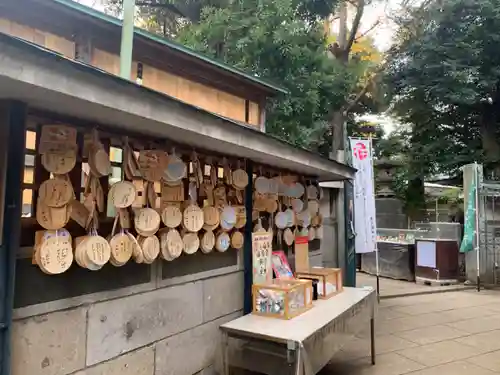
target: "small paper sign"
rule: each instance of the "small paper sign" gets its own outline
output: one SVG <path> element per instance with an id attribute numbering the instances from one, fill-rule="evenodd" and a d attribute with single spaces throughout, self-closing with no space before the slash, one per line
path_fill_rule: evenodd
<path id="1" fill-rule="evenodd" d="M 272 266 L 271 262 L 272 250 L 272 242 L 273 234 L 264 231 L 252 233 L 252 243 L 253 265 L 253 284 L 264 284 L 272 281 Z"/>

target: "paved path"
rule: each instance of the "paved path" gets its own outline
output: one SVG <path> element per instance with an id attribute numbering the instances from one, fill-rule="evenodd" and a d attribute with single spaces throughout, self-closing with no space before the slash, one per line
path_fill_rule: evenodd
<path id="1" fill-rule="evenodd" d="M 439 286 L 419 285 L 412 282 L 407 282 L 385 278 L 380 278 L 380 282 L 381 296 L 382 298 L 416 294 L 434 293 L 439 292 L 448 291 L 469 289 L 474 287 L 469 286 L 465 286 L 462 284 L 446 286 Z M 358 272 L 356 278 L 357 286 L 369 286 L 376 287 L 376 277 L 364 273 Z"/>
<path id="2" fill-rule="evenodd" d="M 377 366 L 371 366 L 369 356 L 368 326 L 336 356 L 321 375 L 487 375 L 500 374 L 500 292 L 466 290 L 436 294 L 407 296 L 382 300 L 379 307 L 376 329 L 377 339 Z"/>

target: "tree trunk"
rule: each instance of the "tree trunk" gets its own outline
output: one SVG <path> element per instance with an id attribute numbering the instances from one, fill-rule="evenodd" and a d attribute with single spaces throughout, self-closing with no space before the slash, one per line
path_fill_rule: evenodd
<path id="1" fill-rule="evenodd" d="M 344 162 L 345 158 L 343 154 L 345 147 L 345 137 L 346 135 L 344 130 L 345 128 L 345 119 L 342 109 L 333 113 L 331 124 L 333 132 L 332 133 L 332 149 L 331 158 L 340 162 Z"/>
<path id="2" fill-rule="evenodd" d="M 331 122 L 332 130 L 332 147 L 331 158 L 340 162 L 345 162 L 344 148 L 345 150 L 345 137 L 346 135 L 344 129 L 345 117 L 342 108 L 333 113 Z M 346 65 L 348 61 L 348 50 L 346 54 L 347 32 L 347 19 L 348 15 L 346 2 L 342 1 L 339 5 L 339 25 L 338 46 L 341 53 L 335 56 L 336 58 Z"/>

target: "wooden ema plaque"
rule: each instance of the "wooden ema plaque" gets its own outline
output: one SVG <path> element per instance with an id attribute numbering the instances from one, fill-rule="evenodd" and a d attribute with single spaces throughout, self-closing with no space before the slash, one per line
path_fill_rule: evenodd
<path id="1" fill-rule="evenodd" d="M 295 239 L 295 270 L 306 269 L 310 269 L 309 260 L 309 240 L 308 236 L 297 236 Z"/>

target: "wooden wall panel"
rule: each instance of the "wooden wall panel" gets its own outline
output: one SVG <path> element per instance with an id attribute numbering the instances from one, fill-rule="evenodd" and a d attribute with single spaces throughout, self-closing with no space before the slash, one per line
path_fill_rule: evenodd
<path id="1" fill-rule="evenodd" d="M 161 92 L 208 111 L 239 121 L 245 121 L 245 100 L 241 98 L 184 78 L 168 73 L 147 65 L 143 65 L 143 85 L 154 90 Z M 258 114 L 256 120 L 258 125 Z"/>
<path id="2" fill-rule="evenodd" d="M 67 57 L 74 59 L 75 57 L 75 44 L 74 42 L 52 34 L 45 33 L 45 47 L 58 52 Z"/>
<path id="3" fill-rule="evenodd" d="M 11 22 L 10 26 L 10 30 L 11 34 L 15 36 L 26 40 L 34 43 L 34 39 L 35 29 L 13 22 Z"/>
<path id="4" fill-rule="evenodd" d="M 221 115 L 235 120 L 245 122 L 245 99 L 237 97 L 227 93 L 219 91 L 217 95 L 219 102 L 219 112 Z"/>
<path id="5" fill-rule="evenodd" d="M 249 105 L 249 124 L 257 127 L 260 128 L 260 111 L 259 106 L 258 104 L 254 102 L 250 102 Z"/>
<path id="6" fill-rule="evenodd" d="M 61 54 L 69 58 L 75 58 L 75 46 L 74 42 L 47 32 L 35 29 L 28 26 L 22 25 L 12 21 L 4 19 L 0 19 L 0 32 L 8 34 L 45 47 Z"/>
<path id="7" fill-rule="evenodd" d="M 101 69 L 107 72 L 115 75 L 119 75 L 120 65 L 119 56 L 97 49 L 94 49 L 92 55 L 92 65 Z"/>
<path id="8" fill-rule="evenodd" d="M 245 122 L 245 99 L 204 85 L 144 64 L 143 69 L 143 85 L 154 90 L 161 92 L 203 109 L 240 122 Z M 46 47 L 70 58 L 75 58 L 75 42 L 47 32 L 39 30 L 5 19 L 0 18 L 0 31 Z M 92 51 L 92 65 L 114 75 L 119 75 L 120 65 L 119 56 L 99 49 L 95 48 Z M 259 106 L 255 103 L 250 102 L 249 124 L 260 128 Z M 134 61 L 131 73 L 131 80 L 136 81 L 137 62 Z"/>

